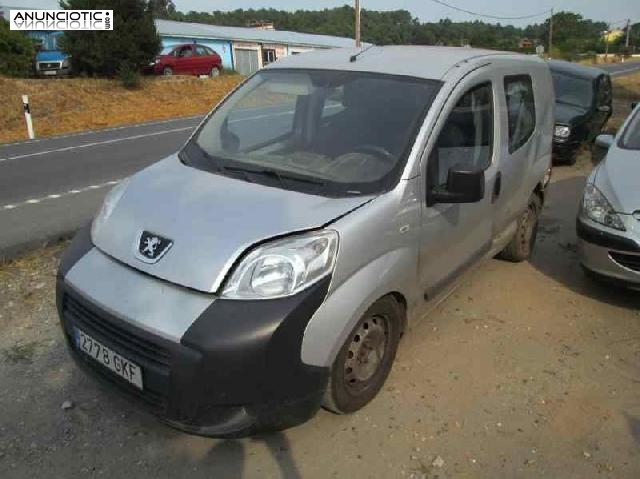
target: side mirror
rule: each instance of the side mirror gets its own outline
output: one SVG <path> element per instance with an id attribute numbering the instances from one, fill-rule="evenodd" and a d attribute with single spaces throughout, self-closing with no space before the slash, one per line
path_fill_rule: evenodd
<path id="1" fill-rule="evenodd" d="M 608 134 L 599 134 L 596 138 L 592 146 L 591 152 L 592 154 L 592 163 L 599 163 L 606 155 L 608 150 L 613 143 L 615 138 L 614 135 Z"/>
<path id="2" fill-rule="evenodd" d="M 484 170 L 465 170 L 458 166 L 455 166 L 448 170 L 448 175 L 446 189 L 436 187 L 430 193 L 429 204 L 433 205 L 439 203 L 449 204 L 450 203 L 473 203 L 481 201 L 484 197 L 485 189 L 485 181 Z"/>
<path id="3" fill-rule="evenodd" d="M 595 146 L 603 149 L 608 150 L 614 142 L 615 137 L 611 134 L 599 134 L 595 139 Z"/>

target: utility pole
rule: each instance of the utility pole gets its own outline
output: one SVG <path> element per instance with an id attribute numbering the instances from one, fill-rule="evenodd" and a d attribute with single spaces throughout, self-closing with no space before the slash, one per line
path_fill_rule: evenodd
<path id="1" fill-rule="evenodd" d="M 631 31 L 630 19 L 627 19 L 626 31 L 626 35 L 625 46 L 627 50 L 629 48 L 630 38 L 630 29 Z"/>
<path id="2" fill-rule="evenodd" d="M 607 25 L 607 29 L 605 32 L 605 46 L 606 44 L 605 52 L 604 63 L 607 63 L 608 59 L 609 47 L 609 36 L 611 32 L 611 28 L 610 25 Z"/>
<path id="3" fill-rule="evenodd" d="M 361 12 L 360 4 L 360 0 L 355 0 L 355 45 L 358 49 L 361 45 L 361 24 L 360 22 L 361 18 L 360 10 Z"/>
<path id="4" fill-rule="evenodd" d="M 549 31 L 548 50 L 549 48 L 548 54 L 549 58 L 552 58 L 553 35 L 553 19 L 554 11 L 552 7 L 550 11 L 549 27 Z"/>

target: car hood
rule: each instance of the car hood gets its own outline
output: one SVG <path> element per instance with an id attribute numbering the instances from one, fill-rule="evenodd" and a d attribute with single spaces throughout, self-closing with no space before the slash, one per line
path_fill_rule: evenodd
<path id="1" fill-rule="evenodd" d="M 56 61 L 60 61 L 65 60 L 66 56 L 63 52 L 59 51 L 39 51 L 36 56 L 36 60 L 40 62 Z"/>
<path id="2" fill-rule="evenodd" d="M 584 116 L 588 111 L 588 109 L 577 106 L 571 105 L 564 103 L 557 102 L 555 106 L 555 119 L 556 123 L 570 125 L 575 124 L 577 120 Z"/>
<path id="3" fill-rule="evenodd" d="M 231 267 L 241 254 L 256 243 L 278 236 L 319 227 L 324 225 L 369 201 L 373 197 L 328 198 L 261 185 L 201 171 L 184 165 L 174 155 L 134 175 L 110 216 L 94 231 L 93 240 L 97 248 L 116 259 L 150 275 L 200 291 L 216 292 Z M 173 244 L 155 264 L 148 264 L 137 258 L 139 236 L 144 230 L 171 240 Z"/>
<path id="4" fill-rule="evenodd" d="M 595 179 L 595 184 L 598 188 L 609 200 L 614 208 L 621 213 L 630 214 L 640 210 L 640 187 L 638 187 L 640 175 L 640 152 L 632 150 L 622 149 L 613 145 L 603 162 L 598 169 Z"/>

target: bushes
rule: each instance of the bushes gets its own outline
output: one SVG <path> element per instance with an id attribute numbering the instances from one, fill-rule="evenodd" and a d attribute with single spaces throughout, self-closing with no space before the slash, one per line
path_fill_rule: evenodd
<path id="1" fill-rule="evenodd" d="M 90 76 L 123 77 L 133 80 L 132 71 L 139 72 L 142 66 L 148 64 L 154 59 L 160 48 L 160 40 L 156 30 L 152 15 L 152 10 L 148 0 L 66 0 L 60 3 L 65 9 L 113 9 L 113 31 L 67 31 L 61 41 L 62 49 L 71 56 L 72 71 L 76 74 L 86 74 Z"/>
<path id="2" fill-rule="evenodd" d="M 17 77 L 25 77 L 30 76 L 33 72 L 33 63 L 35 55 L 34 44 L 30 38 L 20 31 L 11 31 L 8 22 L 0 17 L 0 74 Z"/>
<path id="3" fill-rule="evenodd" d="M 118 76 L 123 87 L 130 89 L 136 89 L 140 87 L 141 80 L 140 79 L 140 75 L 137 69 L 128 62 L 122 62 L 118 72 Z"/>

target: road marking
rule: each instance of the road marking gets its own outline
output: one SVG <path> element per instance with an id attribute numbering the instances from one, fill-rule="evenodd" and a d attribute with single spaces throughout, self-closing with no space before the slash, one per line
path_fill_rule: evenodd
<path id="1" fill-rule="evenodd" d="M 188 127 L 184 127 L 143 134 L 135 135 L 127 137 L 111 139 L 79 145 L 47 150 L 31 153 L 13 156 L 0 159 L 0 163 L 6 161 L 28 157 L 39 156 L 48 154 L 98 146 L 120 142 L 134 140 L 142 138 L 156 136 L 189 130 L 193 130 L 194 127 L 190 126 Z"/>
<path id="2" fill-rule="evenodd" d="M 615 71 L 609 74 L 612 76 L 616 76 L 631 72 L 638 70 L 640 70 L 640 66 L 637 66 L 623 70 L 622 70 Z"/>
<path id="3" fill-rule="evenodd" d="M 7 147 L 11 146 L 32 144 L 46 141 L 77 137 L 93 134 L 97 134 L 106 133 L 114 131 L 152 126 L 182 121 L 200 120 L 204 119 L 204 115 L 193 115 L 195 116 L 182 117 L 148 122 L 129 124 L 120 126 L 88 130 L 58 135 L 49 136 L 30 140 L 18 141 L 7 143 L 0 143 L 0 147 Z"/>
<path id="4" fill-rule="evenodd" d="M 9 210 L 29 205 L 38 204 L 44 201 L 58 199 L 67 196 L 76 195 L 85 192 L 112 186 L 120 182 L 121 178 L 117 180 L 111 180 L 100 184 L 90 185 L 85 187 L 72 189 L 61 193 L 48 195 L 43 197 L 28 199 L 18 203 L 4 205 L 0 207 L 0 211 Z"/>

